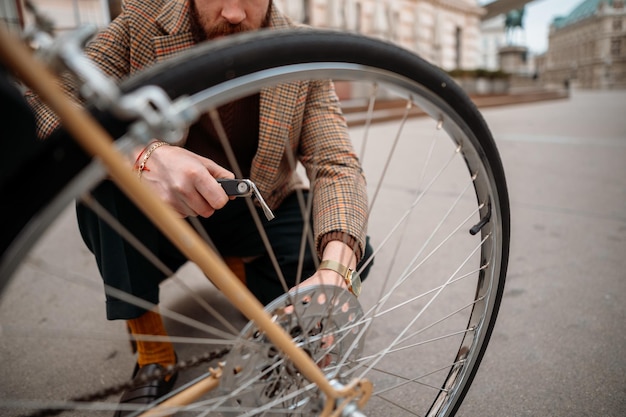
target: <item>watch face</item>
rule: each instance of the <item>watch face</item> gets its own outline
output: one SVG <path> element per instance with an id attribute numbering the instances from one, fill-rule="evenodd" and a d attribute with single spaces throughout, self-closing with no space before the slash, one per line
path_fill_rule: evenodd
<path id="1" fill-rule="evenodd" d="M 350 275 L 351 289 L 354 295 L 358 297 L 360 295 L 361 289 L 361 280 L 360 276 L 358 272 L 353 270 Z"/>

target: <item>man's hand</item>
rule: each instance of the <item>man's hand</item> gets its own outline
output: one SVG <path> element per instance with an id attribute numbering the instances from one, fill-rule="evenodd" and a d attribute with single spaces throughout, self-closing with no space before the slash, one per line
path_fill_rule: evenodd
<path id="1" fill-rule="evenodd" d="M 333 260 L 347 266 L 351 269 L 355 269 L 356 265 L 356 257 L 350 247 L 341 241 L 334 240 L 329 242 L 324 249 L 322 256 L 322 261 L 327 260 Z M 301 288 L 312 285 L 333 285 L 341 287 L 347 290 L 348 286 L 342 276 L 333 270 L 319 270 L 309 278 L 303 281 L 297 288 Z M 331 334 L 322 335 L 320 342 L 322 350 L 331 349 L 335 342 L 335 337 Z M 331 365 L 333 361 L 333 357 L 330 353 L 322 356 L 317 360 L 317 365 L 322 369 Z"/>
<path id="2" fill-rule="evenodd" d="M 225 206 L 229 198 L 215 178 L 234 178 L 234 174 L 210 160 L 178 146 L 161 146 L 152 153 L 142 176 L 142 180 L 151 187 L 160 198 L 171 206 L 181 217 L 194 216 L 210 217 L 216 210 Z"/>

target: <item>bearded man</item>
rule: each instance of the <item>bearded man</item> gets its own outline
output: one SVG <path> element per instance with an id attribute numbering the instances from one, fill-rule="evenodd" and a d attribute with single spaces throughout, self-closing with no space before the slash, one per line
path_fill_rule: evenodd
<path id="1" fill-rule="evenodd" d="M 236 157 L 237 169 L 231 166 L 210 118 L 206 115 L 191 127 L 184 143 L 172 147 L 155 141 L 135 153 L 144 162 L 138 172 L 142 181 L 183 217 L 197 217 L 222 256 L 245 259 L 246 286 L 265 304 L 285 292 L 244 201 L 230 200 L 216 179 L 234 177 L 233 171 L 241 171 L 241 176 L 254 182 L 276 216 L 275 220 L 263 224 L 288 285 L 293 287 L 297 275 L 300 243 L 304 220 L 294 191 L 304 187 L 288 164 L 275 162 L 285 160 L 285 143 L 302 152 L 299 159 L 305 165 L 312 160 L 324 161 L 311 181 L 314 200 L 312 217 L 315 247 L 308 251 L 304 267 L 305 283 L 324 283 L 346 287 L 344 277 L 336 270 L 326 269 L 316 270 L 317 261 L 330 260 L 352 269 L 372 251 L 366 241 L 367 200 L 363 173 L 348 137 L 346 125 L 331 81 L 300 81 L 279 86 L 219 107 L 222 123 Z M 294 26 L 270 0 L 126 0 L 121 14 L 87 46 L 86 53 L 107 75 L 119 80 L 203 42 L 244 31 L 287 28 Z M 167 277 L 90 210 L 79 204 L 76 209 L 82 237 L 94 255 L 105 284 L 157 305 L 159 301 L 159 283 Z M 112 182 L 104 181 L 93 193 L 96 199 L 116 217 L 174 272 L 187 261 L 127 199 Z M 106 294 L 107 319 L 124 319 L 134 335 L 168 335 L 156 308 L 149 311 Z M 137 378 L 176 363 L 176 357 L 172 343 L 137 340 L 138 359 L 132 377 Z M 124 393 L 121 402 L 146 404 L 171 391 L 176 375 L 142 385 Z M 58 121 L 32 94 L 29 98 L 37 116 L 39 135 L 45 138 L 57 127 Z M 306 155 L 312 149 L 322 149 L 323 155 Z M 76 95 L 76 90 L 67 84 L 68 93 Z M 128 415 L 128 411 L 118 410 L 116 416 Z M 278 125 L 290 128 L 277 130 Z"/>

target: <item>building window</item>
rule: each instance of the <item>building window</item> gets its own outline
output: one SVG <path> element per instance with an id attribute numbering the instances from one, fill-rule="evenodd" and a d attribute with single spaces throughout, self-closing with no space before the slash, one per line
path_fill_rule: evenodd
<path id="1" fill-rule="evenodd" d="M 615 19 L 614 17 L 612 24 L 614 32 L 615 31 L 621 31 L 623 27 L 622 17 L 617 17 Z"/>
<path id="2" fill-rule="evenodd" d="M 621 56 L 621 49 L 622 45 L 621 39 L 617 38 L 613 38 L 615 39 L 611 39 L 611 47 L 610 45 L 611 52 L 611 56 L 612 56 L 616 57 Z"/>

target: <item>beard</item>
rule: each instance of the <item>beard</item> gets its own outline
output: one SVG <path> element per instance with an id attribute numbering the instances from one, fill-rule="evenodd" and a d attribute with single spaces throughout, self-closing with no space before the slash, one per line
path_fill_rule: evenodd
<path id="1" fill-rule="evenodd" d="M 190 14 L 191 32 L 196 42 L 200 42 L 234 34 L 259 29 L 246 24 L 231 24 L 227 22 L 223 22 L 213 25 L 209 25 L 200 15 L 196 7 L 194 0 L 190 0 Z M 269 28 L 272 2 L 270 1 L 263 20 L 261 24 L 261 28 Z"/>

